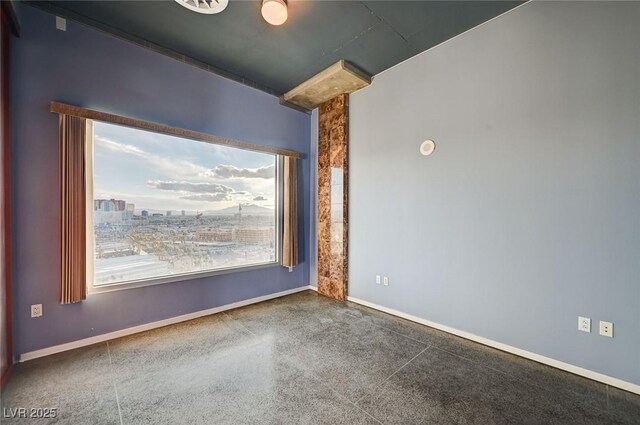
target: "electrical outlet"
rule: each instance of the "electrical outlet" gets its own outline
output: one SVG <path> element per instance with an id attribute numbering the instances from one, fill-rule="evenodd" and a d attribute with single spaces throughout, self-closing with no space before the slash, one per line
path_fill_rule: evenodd
<path id="1" fill-rule="evenodd" d="M 590 333 L 591 331 L 591 320 L 590 318 L 582 317 L 578 316 L 578 329 L 581 331 Z"/>
<path id="2" fill-rule="evenodd" d="M 383 284 L 386 286 L 390 285 L 389 284 L 389 278 L 386 276 L 384 276 L 383 279 Z"/>
<path id="3" fill-rule="evenodd" d="M 41 317 L 43 315 L 43 311 L 42 304 L 34 304 L 36 305 L 31 305 L 31 318 Z"/>
<path id="4" fill-rule="evenodd" d="M 376 275 L 376 284 L 380 284 L 381 282 L 381 277 L 380 275 Z"/>
<path id="5" fill-rule="evenodd" d="M 599 323 L 599 331 L 600 335 L 613 338 L 613 323 L 609 322 L 601 321 Z"/>

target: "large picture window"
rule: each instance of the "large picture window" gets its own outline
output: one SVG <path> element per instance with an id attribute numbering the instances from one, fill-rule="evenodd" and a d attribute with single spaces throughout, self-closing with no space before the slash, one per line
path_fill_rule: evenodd
<path id="1" fill-rule="evenodd" d="M 126 283 L 177 279 L 181 277 L 279 262 L 279 164 L 277 155 L 212 144 L 143 130 L 90 120 L 87 132 L 87 239 L 88 280 L 93 288 Z"/>

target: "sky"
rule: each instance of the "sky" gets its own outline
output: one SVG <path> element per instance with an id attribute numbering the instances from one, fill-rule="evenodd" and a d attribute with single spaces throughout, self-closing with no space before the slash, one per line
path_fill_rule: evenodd
<path id="1" fill-rule="evenodd" d="M 96 121 L 94 125 L 94 199 L 118 199 L 135 204 L 135 213 L 140 214 L 141 209 L 178 212 L 184 210 L 190 212 L 216 210 L 243 203 L 250 203 L 274 209 L 275 205 L 275 155 L 261 153 L 170 136 Z"/>

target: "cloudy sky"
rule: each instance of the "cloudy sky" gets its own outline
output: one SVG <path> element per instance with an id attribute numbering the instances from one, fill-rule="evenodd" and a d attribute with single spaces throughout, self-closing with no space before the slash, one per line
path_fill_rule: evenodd
<path id="1" fill-rule="evenodd" d="M 173 137 L 94 121 L 94 199 L 121 199 L 135 204 L 136 213 L 143 209 L 166 211 L 178 211 L 215 210 L 243 203 L 251 203 L 274 209 L 275 185 L 275 156 Z"/>

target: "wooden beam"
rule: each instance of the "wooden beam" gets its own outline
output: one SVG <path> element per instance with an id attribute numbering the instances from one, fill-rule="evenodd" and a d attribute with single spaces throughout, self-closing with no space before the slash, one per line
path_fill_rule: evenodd
<path id="1" fill-rule="evenodd" d="M 321 104 L 342 94 L 349 94 L 371 84 L 371 77 L 363 71 L 346 61 L 341 60 L 317 74 L 288 92 L 281 97 L 281 103 L 293 104 L 308 110 L 312 110 Z"/>
<path id="2" fill-rule="evenodd" d="M 302 154 L 296 151 L 246 142 L 225 137 L 171 126 L 159 123 L 137 119 L 80 107 L 52 101 L 50 105 L 50 111 L 54 113 L 69 115 L 109 123 L 115 124 L 188 139 L 247 150 L 272 154 L 301 158 Z"/>

